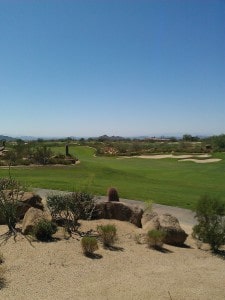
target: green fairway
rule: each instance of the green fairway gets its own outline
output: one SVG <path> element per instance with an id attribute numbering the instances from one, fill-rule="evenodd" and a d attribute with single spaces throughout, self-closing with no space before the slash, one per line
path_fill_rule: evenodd
<path id="1" fill-rule="evenodd" d="M 213 156 L 222 158 L 222 161 L 215 163 L 203 164 L 199 164 L 192 162 L 180 162 L 176 159 L 162 159 L 158 160 L 134 158 L 124 159 L 118 159 L 114 157 L 94 157 L 95 149 L 84 146 L 70 146 L 70 153 L 79 158 L 80 163 L 73 166 L 60 166 L 12 167 L 11 172 L 12 176 L 32 187 L 51 189 L 66 190 L 70 191 L 78 189 L 87 189 L 91 192 L 97 195 L 105 195 L 108 187 L 113 186 L 118 189 L 120 197 L 124 198 L 142 200 L 151 200 L 156 203 L 182 207 L 193 209 L 200 196 L 206 194 L 219 197 L 225 200 L 225 153 L 216 154 Z M 63 147 L 51 147 L 55 153 L 64 153 L 65 149 Z M 0 169 L 0 177 L 8 175 L 8 169 Z"/>

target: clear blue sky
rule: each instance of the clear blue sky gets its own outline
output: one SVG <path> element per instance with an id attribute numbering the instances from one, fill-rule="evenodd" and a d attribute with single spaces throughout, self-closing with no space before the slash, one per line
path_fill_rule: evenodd
<path id="1" fill-rule="evenodd" d="M 147 135 L 218 134 L 225 133 L 225 0 L 219 0 L 63 0 L 0 0 L 0 134 L 11 135 L 54 136 L 98 136 L 103 134 L 127 136 Z"/>

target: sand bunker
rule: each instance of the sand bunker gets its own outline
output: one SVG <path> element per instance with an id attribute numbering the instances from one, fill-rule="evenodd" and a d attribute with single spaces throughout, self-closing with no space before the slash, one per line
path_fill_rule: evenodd
<path id="1" fill-rule="evenodd" d="M 221 159 L 213 158 L 209 159 L 205 159 L 203 160 L 195 159 L 182 159 L 178 161 L 180 162 L 189 161 L 197 163 L 213 163 L 221 161 Z"/>
<path id="2" fill-rule="evenodd" d="M 157 155 L 144 155 L 128 157 L 128 156 L 120 158 L 117 159 L 129 158 L 133 158 L 152 159 L 157 159 L 172 158 L 179 159 L 178 161 L 182 162 L 185 161 L 189 161 L 197 163 L 213 163 L 221 161 L 221 159 L 213 158 L 209 158 L 212 156 L 209 154 L 201 154 L 195 155 L 197 154 L 179 155 L 167 154 L 161 155 Z M 206 159 L 201 159 L 204 158 Z"/>
<path id="3" fill-rule="evenodd" d="M 134 156 L 138 158 L 149 159 L 156 159 L 171 158 L 182 158 L 180 159 L 190 158 L 194 156 L 192 155 L 177 155 L 168 154 L 164 155 L 148 155 Z"/>

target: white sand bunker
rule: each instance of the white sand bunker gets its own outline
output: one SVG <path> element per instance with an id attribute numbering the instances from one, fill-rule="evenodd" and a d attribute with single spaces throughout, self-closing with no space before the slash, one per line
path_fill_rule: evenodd
<path id="1" fill-rule="evenodd" d="M 134 158 L 151 159 L 157 159 L 172 158 L 179 159 L 178 161 L 182 162 L 185 161 L 191 161 L 197 163 L 212 163 L 221 161 L 221 159 L 215 158 L 209 158 L 212 156 L 209 154 L 197 154 L 199 155 L 193 154 L 178 155 L 168 154 L 161 155 L 155 154 L 157 155 L 147 155 L 133 156 L 131 157 L 127 156 L 119 158 L 118 159 L 130 158 Z"/>
<path id="2" fill-rule="evenodd" d="M 190 161 L 197 163 L 213 163 L 221 161 L 221 159 L 213 158 L 209 159 L 205 159 L 203 160 L 195 159 L 183 159 L 179 160 L 179 162 Z"/>
<path id="3" fill-rule="evenodd" d="M 193 157 L 193 155 L 176 155 L 170 154 L 167 154 L 163 155 L 149 155 L 133 156 L 137 158 L 150 159 L 156 159 L 171 158 L 177 158 L 184 159 Z"/>

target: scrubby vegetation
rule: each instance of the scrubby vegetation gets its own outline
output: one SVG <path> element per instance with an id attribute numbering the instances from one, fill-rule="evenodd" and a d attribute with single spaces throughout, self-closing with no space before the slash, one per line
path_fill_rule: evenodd
<path id="1" fill-rule="evenodd" d="M 55 222 L 59 223 L 64 226 L 69 233 L 76 230 L 78 225 L 78 219 L 82 219 L 86 220 L 91 219 L 92 213 L 94 209 L 95 205 L 94 199 L 93 195 L 86 192 L 72 192 L 74 193 L 69 193 L 62 195 L 55 194 L 47 196 L 47 205 L 51 213 L 52 217 Z"/>
<path id="2" fill-rule="evenodd" d="M 96 149 L 96 155 L 113 156 L 132 156 L 144 154 L 167 153 L 198 153 L 219 152 L 225 150 L 225 134 L 205 138 L 201 138 L 188 134 L 184 134 L 182 138 L 168 137 L 154 138 L 156 137 L 135 139 L 127 138 L 102 136 L 97 138 L 81 139 L 74 139 L 70 138 L 62 140 L 45 140 L 39 139 L 35 141 L 28 141 L 26 142 L 20 139 L 6 141 L 4 140 L 0 141 L 0 147 L 2 143 L 0 158 L 0 165 L 10 165 L 21 165 L 39 164 L 43 165 L 52 164 L 71 164 L 76 162 L 77 158 L 68 152 L 71 145 L 79 145 L 92 147 Z M 55 153 L 54 148 L 59 146 L 64 148 L 63 153 Z"/>
<path id="3" fill-rule="evenodd" d="M 86 236 L 81 239 L 81 243 L 83 252 L 86 256 L 90 256 L 91 255 L 97 250 L 98 250 L 98 246 L 97 239 L 94 237 L 93 237 Z"/>
<path id="4" fill-rule="evenodd" d="M 73 156 L 68 153 L 68 146 L 65 145 L 65 154 L 60 153 L 60 154 L 56 153 L 52 150 L 53 144 L 48 145 L 40 141 L 25 142 L 20 139 L 14 142 L 7 142 L 7 147 L 3 146 L 0 155 L 0 165 L 4 166 L 27 165 L 37 164 L 38 165 L 64 164 L 65 165 L 75 164 L 77 158 Z"/>
<path id="5" fill-rule="evenodd" d="M 44 219 L 40 219 L 35 225 L 33 229 L 33 234 L 38 240 L 43 241 L 48 241 L 52 239 L 52 235 L 57 232 L 57 225 L 54 223 L 50 221 Z"/>
<path id="6" fill-rule="evenodd" d="M 10 177 L 8 178 L 0 178 L 0 218 L 6 223 L 8 227 L 10 232 L 14 232 L 15 233 L 16 222 L 18 221 L 18 217 L 17 212 L 19 200 L 22 196 L 25 189 L 18 181 Z"/>
<path id="7" fill-rule="evenodd" d="M 147 243 L 150 248 L 159 249 L 161 249 L 163 245 L 163 241 L 166 235 L 164 231 L 160 230 L 153 229 L 153 230 L 148 231 L 146 239 Z"/>
<path id="8" fill-rule="evenodd" d="M 210 245 L 213 252 L 217 252 L 221 246 L 225 244 L 225 203 L 217 198 L 214 198 L 206 195 L 201 197 L 197 204 L 196 211 L 196 216 L 198 224 L 194 226 L 193 231 L 193 236 L 201 242 L 207 243 Z"/>
<path id="9" fill-rule="evenodd" d="M 112 246 L 115 242 L 117 238 L 117 231 L 116 226 L 111 224 L 106 224 L 108 225 L 101 225 L 97 226 L 97 230 L 99 234 L 104 246 L 107 247 L 108 247 Z"/>

